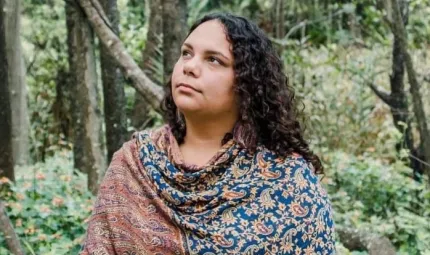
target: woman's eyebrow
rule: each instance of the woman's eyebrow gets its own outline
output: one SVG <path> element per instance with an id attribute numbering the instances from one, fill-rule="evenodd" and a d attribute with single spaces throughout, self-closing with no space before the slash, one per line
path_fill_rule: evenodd
<path id="1" fill-rule="evenodd" d="M 208 54 L 213 55 L 217 55 L 221 56 L 227 60 L 231 60 L 229 58 L 220 52 L 219 51 L 211 50 L 206 50 L 205 53 Z M 183 45 L 192 50 L 193 48 L 194 47 L 190 44 L 185 42 Z"/>

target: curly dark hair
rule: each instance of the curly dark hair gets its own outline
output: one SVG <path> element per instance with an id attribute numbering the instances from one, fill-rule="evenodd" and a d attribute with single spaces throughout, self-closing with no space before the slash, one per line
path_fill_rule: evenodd
<path id="1" fill-rule="evenodd" d="M 232 52 L 234 57 L 235 91 L 240 99 L 239 118 L 232 132 L 226 135 L 222 143 L 232 138 L 250 151 L 254 151 L 259 143 L 281 156 L 287 156 L 294 152 L 301 155 L 313 165 L 316 174 L 323 174 L 324 170 L 319 157 L 313 153 L 303 135 L 304 131 L 298 119 L 303 112 L 298 109 L 294 90 L 288 83 L 288 79 L 284 72 L 283 63 L 269 39 L 259 27 L 246 18 L 226 13 L 213 13 L 205 16 L 192 25 L 187 37 L 201 24 L 207 21 L 216 20 L 223 24 L 227 38 L 232 45 Z M 171 79 L 165 85 L 165 96 L 161 104 L 161 109 L 165 118 L 179 144 L 183 143 L 186 132 L 186 128 L 173 100 L 171 88 Z"/>

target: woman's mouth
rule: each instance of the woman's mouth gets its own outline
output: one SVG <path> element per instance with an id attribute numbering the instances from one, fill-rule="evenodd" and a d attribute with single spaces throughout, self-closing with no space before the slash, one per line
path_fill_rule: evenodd
<path id="1" fill-rule="evenodd" d="M 197 92 L 201 93 L 202 92 L 191 85 L 184 83 L 180 83 L 175 87 L 178 88 L 182 88 L 186 90 L 190 90 L 190 89 Z"/>

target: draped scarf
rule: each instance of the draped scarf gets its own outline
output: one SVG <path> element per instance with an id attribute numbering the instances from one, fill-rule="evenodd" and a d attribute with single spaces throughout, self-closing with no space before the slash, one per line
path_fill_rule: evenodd
<path id="1" fill-rule="evenodd" d="M 231 139 L 203 166 L 190 165 L 184 162 L 176 140 L 168 125 L 158 129 L 138 132 L 115 154 L 101 184 L 80 254 L 86 255 L 119 254 L 123 255 L 158 254 L 333 254 L 335 250 L 334 245 L 334 227 L 331 206 L 325 191 L 314 174 L 312 166 L 304 158 L 297 154 L 280 157 L 260 144 L 252 154 Z"/>

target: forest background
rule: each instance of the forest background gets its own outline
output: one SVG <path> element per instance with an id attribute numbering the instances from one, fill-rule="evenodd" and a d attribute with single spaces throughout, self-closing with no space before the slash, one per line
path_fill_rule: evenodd
<path id="1" fill-rule="evenodd" d="M 224 11 L 248 17 L 266 31 L 283 59 L 286 72 L 305 108 L 306 136 L 315 152 L 321 156 L 326 172 L 321 181 L 328 191 L 335 213 L 338 254 L 430 254 L 430 1 L 424 0 L 180 0 L 0 0 L 0 254 L 78 254 L 99 183 L 113 154 L 134 131 L 163 125 L 157 106 L 162 95 L 161 88 L 179 54 L 179 47 L 190 25 L 202 15 L 217 11 Z"/>

